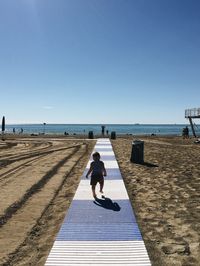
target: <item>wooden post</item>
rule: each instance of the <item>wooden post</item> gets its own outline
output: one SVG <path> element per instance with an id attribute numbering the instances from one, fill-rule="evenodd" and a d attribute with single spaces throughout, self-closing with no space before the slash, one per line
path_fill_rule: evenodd
<path id="1" fill-rule="evenodd" d="M 193 118 L 189 117 L 188 116 L 189 120 L 193 134 L 196 139 L 196 135 L 194 127 L 192 120 L 192 119 Z"/>

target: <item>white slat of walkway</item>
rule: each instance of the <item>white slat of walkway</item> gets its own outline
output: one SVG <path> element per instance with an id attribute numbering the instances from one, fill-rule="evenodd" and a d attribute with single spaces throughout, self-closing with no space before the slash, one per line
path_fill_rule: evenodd
<path id="1" fill-rule="evenodd" d="M 100 152 L 102 161 L 104 161 L 108 176 L 105 179 L 104 195 L 107 198 L 103 200 L 98 192 L 98 200 L 94 201 L 88 179 L 85 176 L 89 168 L 92 157 L 90 159 L 85 170 L 76 193 L 49 255 L 46 262 L 45 266 L 58 266 L 63 265 L 67 266 L 82 265 L 91 265 L 95 266 L 110 265 L 119 265 L 147 266 L 151 265 L 143 240 L 138 227 L 120 171 L 109 139 L 98 139 L 94 151 Z M 97 193 L 99 188 L 97 184 Z"/>

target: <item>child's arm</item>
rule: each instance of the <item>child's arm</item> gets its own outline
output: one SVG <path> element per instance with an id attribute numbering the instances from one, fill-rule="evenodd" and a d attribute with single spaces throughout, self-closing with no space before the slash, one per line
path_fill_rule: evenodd
<path id="1" fill-rule="evenodd" d="M 86 176 L 87 179 L 88 177 L 92 171 L 93 170 L 92 165 L 91 163 L 90 168 L 87 173 Z"/>
<path id="2" fill-rule="evenodd" d="M 107 172 L 103 163 L 103 176 L 107 176 Z"/>

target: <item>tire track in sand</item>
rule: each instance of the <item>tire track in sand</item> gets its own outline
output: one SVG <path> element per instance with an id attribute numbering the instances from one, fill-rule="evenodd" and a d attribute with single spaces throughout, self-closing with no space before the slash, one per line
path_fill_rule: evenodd
<path id="1" fill-rule="evenodd" d="M 20 209 L 31 196 L 44 186 L 53 175 L 57 172 L 59 168 L 65 164 L 80 148 L 80 146 L 78 146 L 72 150 L 69 154 L 65 155 L 63 159 L 60 158 L 59 154 L 55 154 L 51 156 L 53 156 L 57 155 L 54 159 L 50 157 L 48 160 L 51 160 L 51 165 L 46 169 L 46 166 L 45 167 L 46 170 L 48 170 L 44 176 L 42 171 L 39 173 L 34 174 L 32 175 L 36 178 L 30 178 L 27 182 L 27 186 L 22 187 L 21 188 L 20 183 L 24 181 L 22 179 L 26 178 L 27 180 L 27 171 L 25 168 L 25 172 L 26 176 L 25 177 L 21 176 L 21 179 L 15 180 L 16 177 L 14 175 L 14 179 L 15 185 L 2 189 L 0 197 L 2 203 L 0 207 L 0 227 L 2 227 L 12 216 L 15 212 Z M 13 193 L 12 194 L 13 186 L 17 189 L 17 185 L 20 192 L 19 194 Z M 9 197 L 7 200 L 3 200 L 6 196 Z M 7 208 L 4 205 L 9 204 Z M 19 198 L 19 196 L 23 195 L 23 196 Z M 3 214 L 1 213 L 4 212 Z"/>
<path id="2" fill-rule="evenodd" d="M 56 196 L 60 191 L 68 176 L 85 152 L 86 148 L 86 145 L 82 145 L 80 149 L 77 149 L 75 153 L 69 157 L 69 156 L 61 161 L 55 170 L 48 174 L 52 178 L 47 178 L 49 182 L 45 182 L 42 186 L 35 187 L 36 191 L 35 190 L 31 191 L 28 197 L 24 203 L 7 222 L 0 230 L 0 241 L 4 240 L 4 245 L 1 249 L 1 254 L 0 265 L 11 265 L 12 259 L 10 261 L 9 257 L 12 258 L 12 257 L 27 238 L 27 235 L 30 235 L 34 227 L 42 217 L 46 210 L 52 203 Z M 7 232 L 10 232 L 9 236 Z"/>

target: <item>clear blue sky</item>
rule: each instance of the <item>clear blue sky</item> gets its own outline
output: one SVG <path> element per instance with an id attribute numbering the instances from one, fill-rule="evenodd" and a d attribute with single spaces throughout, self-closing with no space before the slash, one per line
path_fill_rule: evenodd
<path id="1" fill-rule="evenodd" d="M 185 123 L 184 112 L 185 108 L 200 107 L 200 0 L 194 0 L 29 0 L 0 0 L 0 89 L 1 95 L 0 116 L 5 115 L 7 123 L 140 123 Z"/>

